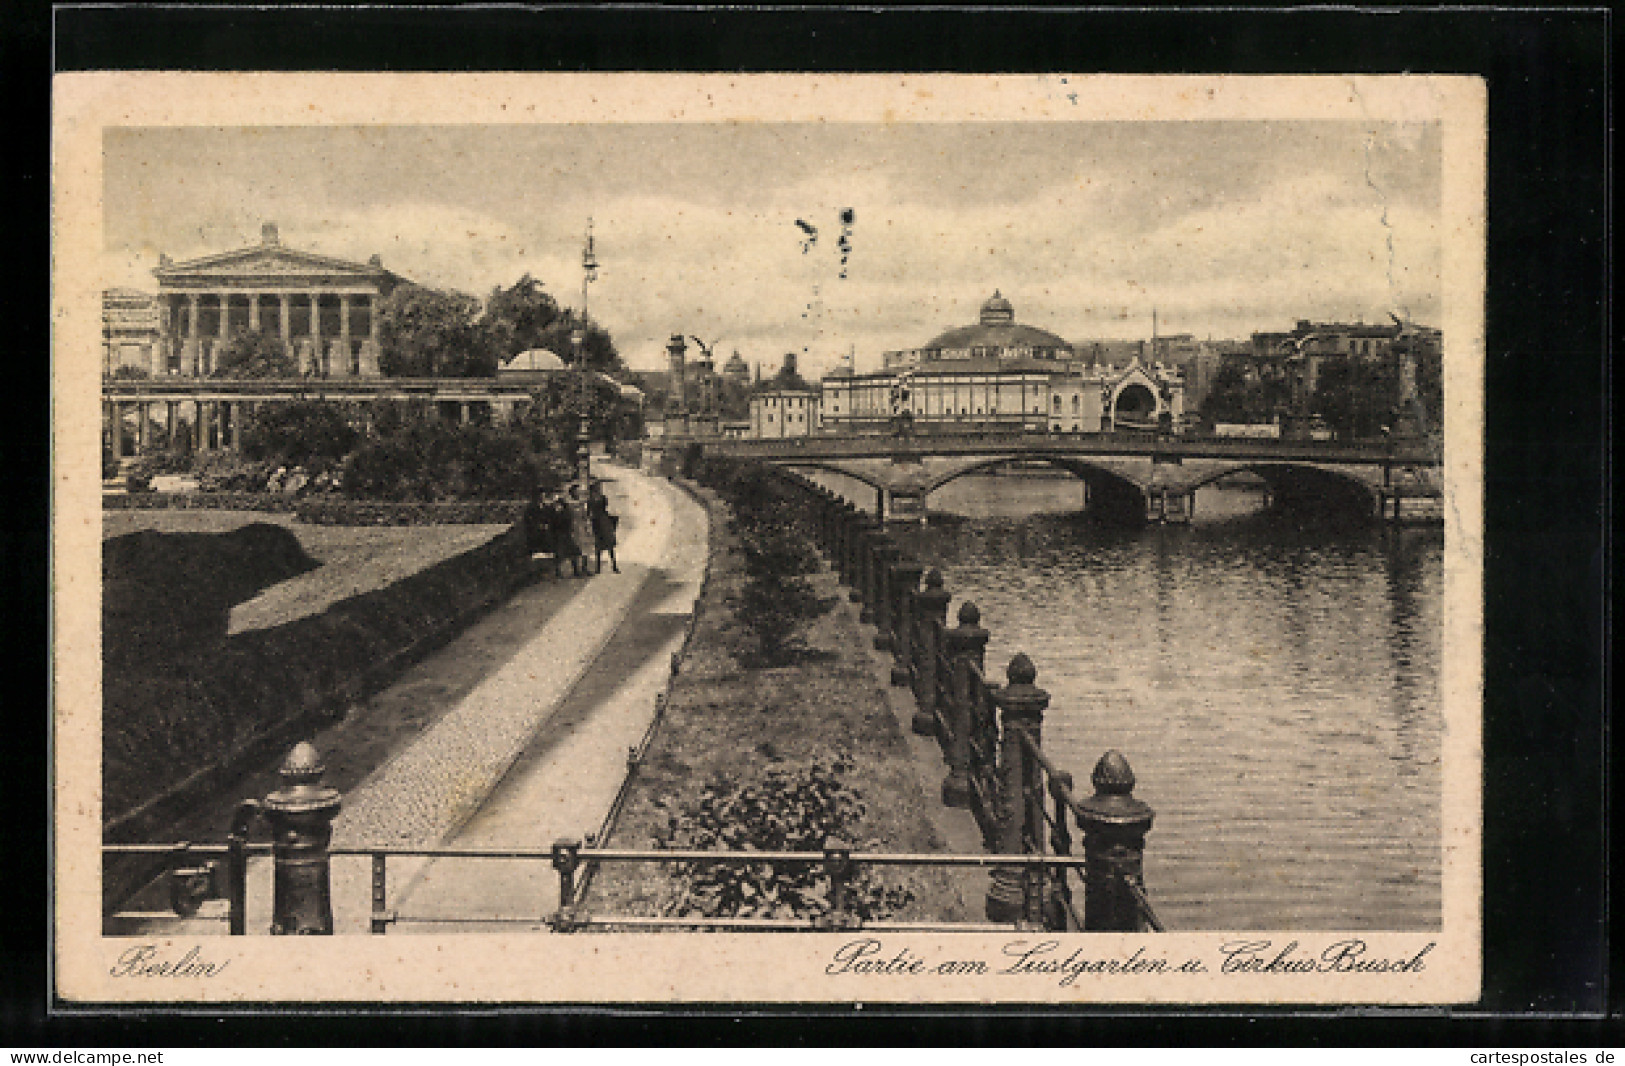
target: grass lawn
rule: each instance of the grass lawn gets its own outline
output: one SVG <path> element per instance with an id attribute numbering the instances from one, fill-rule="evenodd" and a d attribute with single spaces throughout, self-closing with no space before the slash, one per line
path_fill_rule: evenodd
<path id="1" fill-rule="evenodd" d="M 146 530 L 164 533 L 225 533 L 252 523 L 269 523 L 293 532 L 305 552 L 320 564 L 316 569 L 264 589 L 258 595 L 231 608 L 229 634 L 272 627 L 320 612 L 341 600 L 384 587 L 403 578 L 484 543 L 507 530 L 507 525 L 438 525 L 403 527 L 353 527 L 308 525 L 296 521 L 292 515 L 241 511 L 186 510 L 121 510 L 103 512 L 103 539 Z"/>

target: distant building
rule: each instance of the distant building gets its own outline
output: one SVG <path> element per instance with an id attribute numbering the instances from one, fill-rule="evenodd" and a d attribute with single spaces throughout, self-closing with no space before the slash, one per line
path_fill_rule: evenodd
<path id="1" fill-rule="evenodd" d="M 815 432 L 819 424 L 819 393 L 817 389 L 775 388 L 764 388 L 751 395 L 749 403 L 749 436 L 758 439 L 771 439 L 808 436 Z"/>
<path id="2" fill-rule="evenodd" d="M 1179 368 L 1131 355 L 1124 363 L 1096 362 L 1053 333 L 1016 323 L 1011 303 L 997 292 L 982 306 L 978 324 L 949 330 L 921 348 L 885 353 L 883 371 L 859 375 L 849 366 L 839 367 L 821 380 L 820 420 L 825 433 L 893 432 L 905 420 L 921 430 L 1060 432 L 1097 432 L 1125 428 L 1156 428 L 1166 420 L 1177 429 L 1184 413 L 1184 380 Z"/>
<path id="3" fill-rule="evenodd" d="M 157 301 L 153 294 L 126 288 L 112 288 L 104 291 L 102 297 L 103 375 L 110 375 L 121 369 L 136 370 L 150 375 L 159 371 L 159 358 L 162 342 Z"/>

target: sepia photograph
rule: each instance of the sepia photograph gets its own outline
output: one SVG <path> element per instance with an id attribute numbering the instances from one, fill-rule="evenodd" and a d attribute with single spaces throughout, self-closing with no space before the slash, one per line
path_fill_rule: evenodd
<path id="1" fill-rule="evenodd" d="M 59 75 L 55 123 L 54 907 L 57 992 L 70 1002 L 616 1002 L 1461 1003 L 1477 999 L 1480 976 L 1484 87 L 1477 78 L 1299 77 L 123 74 Z"/>

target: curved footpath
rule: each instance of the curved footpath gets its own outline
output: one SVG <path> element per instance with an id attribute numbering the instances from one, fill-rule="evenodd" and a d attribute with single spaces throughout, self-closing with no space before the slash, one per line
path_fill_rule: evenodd
<path id="1" fill-rule="evenodd" d="M 451 846 L 546 849 L 558 838 L 596 831 L 624 777 L 626 754 L 650 723 L 703 579 L 707 548 L 705 512 L 671 483 L 602 463 L 594 473 L 604 478 L 612 509 L 621 516 L 620 572 L 564 582 L 575 589 L 510 659 L 466 692 L 421 734 L 347 793 L 334 829 L 334 847 Z M 470 918 L 499 918 L 521 923 L 507 928 L 535 927 L 556 906 L 557 875 L 546 860 L 437 860 L 392 858 L 388 865 L 387 905 L 400 916 L 392 934 L 498 931 L 505 926 L 466 922 Z M 370 864 L 366 858 L 335 857 L 332 882 L 336 934 L 367 933 L 371 908 Z M 256 860 L 250 870 L 248 929 L 261 930 L 270 924 L 270 863 Z"/>

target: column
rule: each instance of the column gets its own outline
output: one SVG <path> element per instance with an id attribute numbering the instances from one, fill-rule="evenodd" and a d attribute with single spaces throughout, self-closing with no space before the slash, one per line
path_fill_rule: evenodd
<path id="1" fill-rule="evenodd" d="M 310 333 L 312 348 L 312 370 L 316 375 L 325 377 L 327 373 L 327 363 L 322 346 L 320 319 L 319 292 L 310 292 L 309 297 L 311 306 Z"/>
<path id="2" fill-rule="evenodd" d="M 229 405 L 230 441 L 232 449 L 241 449 L 241 417 L 244 405 L 239 402 Z"/>
<path id="3" fill-rule="evenodd" d="M 362 342 L 361 353 L 360 374 L 365 377 L 380 377 L 379 358 L 380 354 L 379 335 L 379 316 L 378 312 L 379 296 L 376 292 L 368 295 L 367 303 L 368 317 L 368 337 Z"/>
<path id="4" fill-rule="evenodd" d="M 261 327 L 259 296 L 258 292 L 249 294 L 249 327 L 251 331 L 259 331 Z"/>
<path id="5" fill-rule="evenodd" d="M 175 401 L 167 401 L 165 405 L 166 409 L 166 436 L 167 446 L 171 449 L 175 448 L 177 425 L 177 405 Z"/>
<path id="6" fill-rule="evenodd" d="M 281 339 L 285 349 L 292 355 L 290 310 L 291 295 L 286 293 L 277 294 L 279 310 L 279 325 Z"/>
<path id="7" fill-rule="evenodd" d="M 211 354 L 209 370 L 212 372 L 218 368 L 222 350 L 229 336 L 229 294 L 222 291 L 219 295 L 219 321 L 218 338 Z"/>
<path id="8" fill-rule="evenodd" d="M 148 430 L 148 405 L 144 402 L 138 402 L 135 407 L 137 421 L 136 438 L 136 455 L 147 454 L 150 446 Z"/>
<path id="9" fill-rule="evenodd" d="M 341 293 L 339 297 L 340 321 L 339 347 L 341 352 L 340 363 L 337 372 L 340 376 L 349 376 L 353 375 L 352 360 L 352 350 L 350 328 L 350 295 Z"/>
<path id="10" fill-rule="evenodd" d="M 187 297 L 187 326 L 185 338 L 183 342 L 181 365 L 182 373 L 191 376 L 199 376 L 200 340 L 198 335 L 199 315 L 199 294 L 189 293 Z"/>

